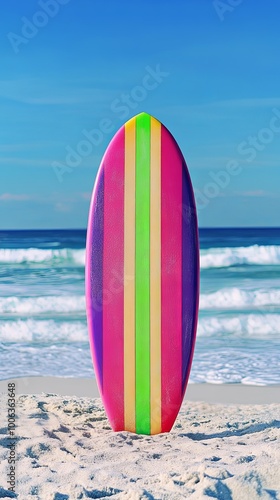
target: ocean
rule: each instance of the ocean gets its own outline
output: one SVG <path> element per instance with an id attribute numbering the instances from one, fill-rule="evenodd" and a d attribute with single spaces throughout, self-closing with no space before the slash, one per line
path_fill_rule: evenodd
<path id="1" fill-rule="evenodd" d="M 266 229 L 262 228 L 236 229 L 200 229 L 201 262 L 200 311 L 196 346 L 190 378 L 190 383 L 239 383 L 251 385 L 261 385 L 280 384 L 280 228 Z M 84 291 L 84 267 L 86 230 L 43 230 L 39 231 L 0 231 L 0 379 L 29 376 L 94 377 L 87 332 Z"/>

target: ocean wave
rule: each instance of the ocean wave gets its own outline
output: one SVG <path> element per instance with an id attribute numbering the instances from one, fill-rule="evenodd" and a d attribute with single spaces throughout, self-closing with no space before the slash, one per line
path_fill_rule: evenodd
<path id="1" fill-rule="evenodd" d="M 239 265 L 280 265 L 280 246 L 273 245 L 269 246 L 264 246 L 255 245 L 248 247 L 243 247 L 213 248 L 206 250 L 201 250 L 200 263 L 202 269 L 227 267 Z"/>
<path id="2" fill-rule="evenodd" d="M 0 297 L 0 314 L 7 314 L 30 315 L 46 313 L 78 313 L 85 312 L 85 296 L 42 296 L 40 297 Z"/>
<path id="3" fill-rule="evenodd" d="M 280 265 L 280 246 L 275 245 L 267 246 L 254 245 L 249 247 L 233 247 L 202 249 L 200 257 L 200 265 L 202 269 L 229 267 L 239 265 Z M 41 249 L 37 248 L 17 249 L 2 249 L 0 251 L 0 264 L 46 264 L 50 266 L 59 266 L 63 265 L 84 267 L 85 263 L 85 249 L 73 249 L 69 248 L 59 249 Z"/>
<path id="4" fill-rule="evenodd" d="M 35 264 L 60 265 L 74 265 L 82 268 L 85 264 L 85 249 L 48 249 L 28 248 L 26 249 L 0 249 L 0 264 Z"/>
<path id="5" fill-rule="evenodd" d="M 28 318 L 30 319 L 8 320 L 0 321 L 0 342 L 31 343 L 29 342 L 42 343 L 87 342 L 88 338 L 87 326 L 86 321 L 69 321 L 39 320 Z M 217 338 L 225 335 L 228 337 L 256 338 L 260 339 L 279 338 L 280 334 L 280 315 L 266 314 L 263 315 L 252 314 L 248 315 L 241 315 L 234 317 L 214 317 L 200 318 L 198 326 L 198 337 L 208 337 Z"/>
<path id="6" fill-rule="evenodd" d="M 26 319 L 28 320 L 6 321 L 0 322 L 0 342 L 6 342 L 28 343 L 33 342 L 38 343 L 75 342 L 84 342 L 88 340 L 87 327 L 86 322 L 79 321 L 67 322 L 57 322 L 53 320 L 42 320 Z"/>
<path id="7" fill-rule="evenodd" d="M 198 325 L 198 336 L 203 336 L 228 335 L 248 337 L 266 338 L 270 336 L 274 337 L 280 335 L 280 314 L 252 314 L 244 315 L 246 314 L 233 317 L 205 317 L 200 319 Z"/>
<path id="8" fill-rule="evenodd" d="M 280 290 L 276 289 L 264 290 L 266 289 L 250 290 L 244 290 L 237 288 L 225 288 L 216 292 L 208 294 L 201 294 L 200 299 L 200 310 L 217 309 L 225 309 L 229 310 L 239 308 L 244 308 L 248 307 L 250 308 L 268 306 L 280 306 Z"/>

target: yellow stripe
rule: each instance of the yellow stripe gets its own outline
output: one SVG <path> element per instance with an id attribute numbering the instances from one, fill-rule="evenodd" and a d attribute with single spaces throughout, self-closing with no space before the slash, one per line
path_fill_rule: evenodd
<path id="1" fill-rule="evenodd" d="M 136 120 L 134 118 L 125 124 L 125 156 L 124 217 L 124 408 L 125 430 L 135 432 L 136 428 L 135 417 L 135 322 L 135 160 L 136 124 Z"/>
<path id="2" fill-rule="evenodd" d="M 151 320 L 150 329 L 150 338 L 151 388 L 151 434 L 161 433 L 161 123 L 152 117 L 151 122 L 151 188 L 150 223 L 150 316 Z"/>

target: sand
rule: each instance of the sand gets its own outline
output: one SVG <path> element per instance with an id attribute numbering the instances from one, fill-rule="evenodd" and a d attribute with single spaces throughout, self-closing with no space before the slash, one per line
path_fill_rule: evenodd
<path id="1" fill-rule="evenodd" d="M 124 432 L 112 433 L 100 399 L 88 396 L 93 394 L 96 388 L 93 380 L 31 378 L 17 380 L 16 415 L 16 496 L 7 490 L 7 477 L 11 438 L 7 436 L 7 381 L 0 382 L 0 498 L 17 498 L 27 500 L 56 500 L 97 498 L 132 499 L 212 499 L 229 500 L 280 499 L 280 445 L 280 392 L 279 387 L 270 387 L 190 385 L 177 421 L 171 433 L 154 436 L 142 436 Z M 195 401 L 198 396 L 203 397 L 204 402 Z"/>

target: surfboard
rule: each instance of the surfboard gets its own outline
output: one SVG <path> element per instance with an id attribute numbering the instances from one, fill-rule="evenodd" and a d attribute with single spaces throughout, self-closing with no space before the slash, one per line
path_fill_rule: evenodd
<path id="1" fill-rule="evenodd" d="M 197 216 L 194 195 L 188 169 L 180 148 L 171 134 L 163 124 L 147 113 L 141 113 L 131 119 L 120 128 L 107 148 L 98 172 L 93 192 L 89 215 L 86 251 L 86 303 L 89 337 L 94 369 L 100 394 L 109 420 L 114 431 L 128 431 L 140 434 L 156 434 L 170 431 L 175 421 L 184 397 L 193 357 L 197 325 L 199 292 L 199 250 Z"/>

